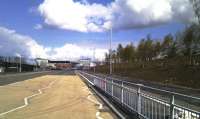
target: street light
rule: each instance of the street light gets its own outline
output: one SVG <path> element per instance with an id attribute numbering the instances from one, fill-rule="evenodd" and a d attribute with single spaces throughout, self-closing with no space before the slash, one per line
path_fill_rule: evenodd
<path id="1" fill-rule="evenodd" d="M 21 54 L 20 56 L 20 66 L 19 70 L 20 74 L 22 70 L 22 64 L 21 66 L 22 63 L 21 58 Z"/>
<path id="2" fill-rule="evenodd" d="M 93 65 L 94 72 L 95 74 L 95 66 L 96 68 L 95 61 L 95 47 L 93 50 L 93 61 L 94 67 Z"/>
<path id="3" fill-rule="evenodd" d="M 109 52 L 110 50 L 110 56 L 109 54 L 110 58 L 110 76 L 112 73 L 112 28 L 111 26 L 110 33 L 110 48 Z"/>

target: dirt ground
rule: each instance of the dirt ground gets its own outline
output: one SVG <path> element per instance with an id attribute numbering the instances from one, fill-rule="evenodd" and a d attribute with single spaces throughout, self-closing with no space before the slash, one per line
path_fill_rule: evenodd
<path id="1" fill-rule="evenodd" d="M 0 119 L 94 119 L 98 117 L 105 119 L 116 119 L 116 117 L 110 110 L 110 109 L 103 105 L 103 109 L 99 110 L 99 104 L 97 103 L 102 103 L 87 87 L 78 76 L 72 75 L 49 75 L 45 76 L 39 77 L 29 80 L 23 81 L 18 83 L 6 85 L 0 87 L 0 113 L 13 109 L 24 104 L 23 98 L 34 94 L 39 92 L 37 90 L 41 88 L 46 87 L 52 82 L 55 83 L 49 88 L 42 90 L 43 94 L 34 97 L 29 100 L 29 105 L 21 109 L 11 112 L 0 117 Z M 98 112 L 100 112 L 99 116 L 95 116 L 98 115 Z"/>

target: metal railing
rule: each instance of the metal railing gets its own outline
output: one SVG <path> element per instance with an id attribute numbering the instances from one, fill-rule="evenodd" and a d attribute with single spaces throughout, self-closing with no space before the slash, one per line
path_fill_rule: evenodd
<path id="1" fill-rule="evenodd" d="M 128 109 L 133 112 L 137 113 L 139 118 L 144 119 L 200 119 L 200 112 L 193 109 L 182 106 L 175 103 L 175 98 L 177 95 L 180 99 L 180 97 L 185 98 L 190 101 L 195 100 L 196 100 L 196 102 L 200 103 L 200 98 L 190 96 L 182 94 L 159 89 L 147 86 L 145 86 L 141 84 L 130 83 L 130 82 L 118 80 L 110 78 L 104 78 L 93 75 L 85 72 L 79 71 L 79 73 L 88 78 L 89 82 L 101 89 L 103 91 L 110 96 L 116 101 L 121 104 L 124 108 Z M 162 94 L 166 94 L 168 98 L 164 98 L 161 96 L 147 91 L 149 90 L 158 91 L 164 93 Z"/>

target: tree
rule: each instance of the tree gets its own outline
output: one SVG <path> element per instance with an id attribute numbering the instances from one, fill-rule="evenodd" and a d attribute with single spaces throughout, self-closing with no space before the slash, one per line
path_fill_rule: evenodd
<path id="1" fill-rule="evenodd" d="M 126 62 L 130 62 L 134 61 L 135 52 L 135 48 L 132 43 L 128 44 L 124 49 L 124 52 L 123 55 L 124 53 L 123 57 L 125 58 L 123 58 Z"/>
<path id="2" fill-rule="evenodd" d="M 113 60 L 115 64 L 116 63 L 118 58 L 117 55 L 117 54 L 116 50 L 113 50 L 112 53 L 112 62 Z"/>
<path id="3" fill-rule="evenodd" d="M 195 24 L 190 25 L 192 26 L 187 27 L 183 33 L 183 42 L 182 42 L 184 47 L 183 52 L 184 56 L 188 57 L 189 59 L 188 63 L 191 65 L 191 63 L 192 65 L 194 61 L 193 60 L 193 56 L 195 55 L 199 55 L 200 43 L 200 35 L 199 30 L 200 32 L 200 26 Z"/>
<path id="4" fill-rule="evenodd" d="M 122 45 L 120 43 L 117 48 L 117 57 L 120 63 L 122 61 L 123 57 L 123 50 L 124 50 Z"/>
<path id="5" fill-rule="evenodd" d="M 192 46 L 194 38 L 193 34 L 194 32 L 194 26 L 190 26 L 192 27 L 187 28 L 184 33 L 184 37 L 183 41 L 185 48 L 184 54 L 187 56 L 191 56 L 192 54 Z"/>
<path id="6" fill-rule="evenodd" d="M 169 51 L 174 42 L 173 40 L 173 36 L 170 34 L 169 34 L 164 37 L 164 41 L 162 42 L 161 49 L 162 55 L 164 55 L 165 57 L 165 54 L 168 58 Z"/>
<path id="7" fill-rule="evenodd" d="M 155 57 L 159 55 L 161 51 L 161 45 L 160 41 L 156 41 L 155 43 L 154 41 L 153 48 L 153 57 Z"/>
<path id="8" fill-rule="evenodd" d="M 167 54 L 168 58 L 172 58 L 177 56 L 177 51 L 176 42 L 173 42 L 173 43 L 168 50 Z"/>
<path id="9" fill-rule="evenodd" d="M 108 64 L 110 57 L 108 53 L 105 53 L 105 60 Z"/>
<path id="10" fill-rule="evenodd" d="M 200 25 L 194 25 L 194 31 L 193 35 L 194 35 L 193 43 L 192 52 L 193 50 L 193 55 L 200 55 Z"/>
<path id="11" fill-rule="evenodd" d="M 163 50 L 167 49 L 172 45 L 173 41 L 173 36 L 170 34 L 169 34 L 164 37 L 164 41 L 162 42 L 162 46 L 161 44 Z"/>
<path id="12" fill-rule="evenodd" d="M 145 57 L 145 60 L 148 61 L 152 60 L 153 54 L 153 39 L 152 41 L 150 35 L 147 35 L 147 40 L 145 42 L 144 47 L 144 51 L 145 55 L 144 53 Z"/>
<path id="13" fill-rule="evenodd" d="M 145 48 L 144 50 L 145 44 L 145 39 L 141 39 L 139 44 L 137 48 L 137 55 L 138 59 L 143 61 L 145 58 L 145 52 L 144 54 L 145 50 L 144 52 Z"/>

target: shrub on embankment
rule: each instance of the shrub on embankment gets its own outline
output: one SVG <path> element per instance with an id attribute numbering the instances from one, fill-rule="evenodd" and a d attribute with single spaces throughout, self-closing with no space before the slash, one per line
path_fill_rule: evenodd
<path id="1" fill-rule="evenodd" d="M 113 66 L 113 74 L 129 77 L 132 79 L 141 79 L 141 80 L 157 82 L 167 84 L 171 84 L 178 85 L 195 88 L 199 88 L 200 86 L 200 66 L 198 65 L 188 65 L 187 62 L 183 62 L 185 61 L 185 57 L 180 57 L 178 58 L 161 60 L 157 60 L 145 62 L 141 62 L 121 63 L 114 63 Z M 107 74 L 109 74 L 109 64 L 105 64 L 105 65 L 96 67 L 96 72 Z"/>

